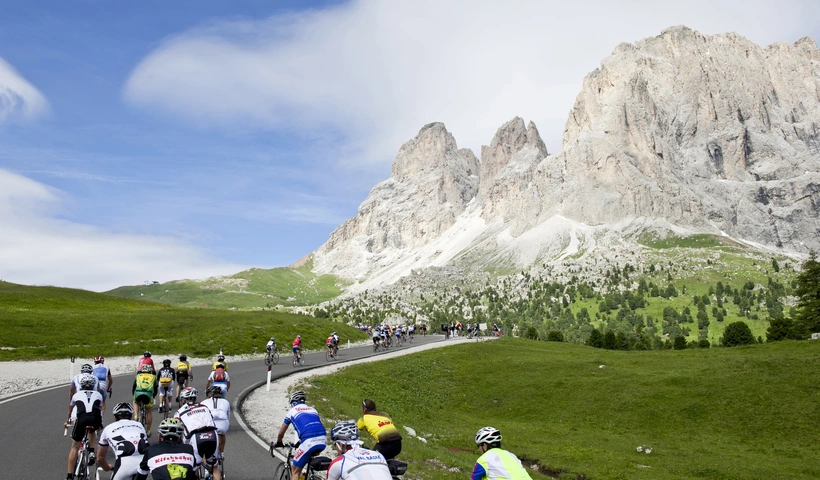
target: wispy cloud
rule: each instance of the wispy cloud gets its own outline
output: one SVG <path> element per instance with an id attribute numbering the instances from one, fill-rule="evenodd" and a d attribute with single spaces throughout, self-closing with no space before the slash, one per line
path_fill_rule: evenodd
<path id="1" fill-rule="evenodd" d="M 101 291 L 128 284 L 137 284 L 147 280 L 165 281 L 182 278 L 201 278 L 213 275 L 234 273 L 246 267 L 222 261 L 196 245 L 173 237 L 120 233 L 107 229 L 60 219 L 55 214 L 67 198 L 62 192 L 17 174 L 0 169 L 0 279 L 24 284 L 68 286 Z"/>
<path id="2" fill-rule="evenodd" d="M 10 121 L 27 121 L 36 119 L 47 114 L 49 110 L 48 102 L 42 94 L 19 74 L 13 67 L 2 58 L 0 58 L 0 124 Z"/>
<path id="3" fill-rule="evenodd" d="M 551 151 L 559 150 L 564 124 L 585 74 L 594 69 L 619 43 L 654 35 L 670 25 L 684 24 L 708 34 L 734 30 L 760 43 L 794 40 L 809 33 L 820 13 L 820 3 L 800 1 L 717 0 L 676 3 L 638 0 L 616 2 L 601 0 L 579 2 L 541 1 L 478 2 L 471 0 L 401 2 L 384 0 L 362 0 L 328 9 L 270 18 L 213 23 L 167 39 L 136 66 L 124 88 L 124 97 L 130 104 L 183 117 L 205 126 L 283 129 L 305 136 L 322 135 L 321 131 L 338 131 L 341 142 L 335 161 L 391 161 L 402 142 L 412 137 L 425 122 L 444 121 L 462 145 L 475 149 L 489 142 L 496 128 L 517 114 L 536 122 Z"/>

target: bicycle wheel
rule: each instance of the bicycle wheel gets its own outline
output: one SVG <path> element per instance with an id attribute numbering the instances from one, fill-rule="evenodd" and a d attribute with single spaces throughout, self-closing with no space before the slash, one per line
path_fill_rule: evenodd
<path id="1" fill-rule="evenodd" d="M 147 430 L 147 426 L 146 413 L 145 404 L 141 403 L 140 402 L 139 407 L 138 422 Z"/>
<path id="2" fill-rule="evenodd" d="M 226 478 L 224 464 L 224 452 L 220 458 L 219 458 L 217 466 L 218 467 L 221 474 L 221 476 L 222 480 L 225 480 Z"/>
<path id="3" fill-rule="evenodd" d="M 292 361 L 293 367 L 296 367 L 298 364 L 298 357 L 296 356 L 294 356 Z"/>
<path id="4" fill-rule="evenodd" d="M 280 356 L 278 352 L 274 352 L 272 355 L 272 362 L 273 364 L 277 364 L 279 360 Z"/>
<path id="5" fill-rule="evenodd" d="M 80 447 L 78 454 L 74 475 L 75 480 L 88 480 L 88 453 L 85 442 L 83 442 Z"/>
<path id="6" fill-rule="evenodd" d="M 273 480 L 290 480 L 290 470 L 286 463 L 280 463 L 274 471 Z"/>
<path id="7" fill-rule="evenodd" d="M 298 358 L 298 361 L 300 366 L 304 365 L 304 358 L 302 354 L 300 354 Z"/>
<path id="8" fill-rule="evenodd" d="M 269 366 L 273 363 L 273 359 L 271 354 L 272 353 L 268 352 L 265 357 L 265 363 L 268 367 Z"/>
<path id="9" fill-rule="evenodd" d="M 328 361 L 328 362 L 332 360 L 333 356 L 332 352 L 329 350 L 327 351 L 326 352 L 326 361 Z"/>

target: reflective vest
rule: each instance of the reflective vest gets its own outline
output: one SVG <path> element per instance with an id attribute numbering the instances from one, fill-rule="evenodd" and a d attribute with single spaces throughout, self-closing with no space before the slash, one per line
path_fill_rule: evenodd
<path id="1" fill-rule="evenodd" d="M 516 456 L 510 452 L 499 448 L 492 448 L 486 452 L 477 460 L 477 464 L 483 468 L 487 479 L 490 480 L 502 479 L 509 480 L 531 480 L 530 476 Z"/>

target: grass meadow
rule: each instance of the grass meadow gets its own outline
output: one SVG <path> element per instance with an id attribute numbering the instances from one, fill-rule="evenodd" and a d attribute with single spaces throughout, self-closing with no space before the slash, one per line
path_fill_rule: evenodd
<path id="1" fill-rule="evenodd" d="M 147 350 L 159 353 L 185 353 L 196 356 L 210 356 L 221 350 L 230 355 L 261 352 L 270 336 L 276 336 L 279 346 L 286 346 L 297 334 L 301 334 L 307 349 L 321 349 L 330 331 L 337 330 L 343 342 L 348 339 L 352 341 L 367 339 L 367 335 L 344 324 L 298 315 L 273 311 L 256 312 L 177 307 L 145 301 L 134 300 L 80 290 L 52 287 L 34 287 L 0 282 L 0 316 L 3 320 L 0 330 L 0 361 L 66 358 L 73 355 L 78 357 L 138 355 Z"/>
<path id="2" fill-rule="evenodd" d="M 630 352 L 601 350 L 574 344 L 508 339 L 458 345 L 379 362 L 348 367 L 337 374 L 307 380 L 308 398 L 330 422 L 359 417 L 362 398 L 374 398 L 379 408 L 389 413 L 404 435 L 403 450 L 399 458 L 410 463 L 408 473 L 414 479 L 466 479 L 478 455 L 473 437 L 478 429 L 489 424 L 502 430 L 504 448 L 514 451 L 530 469 L 533 478 L 592 479 L 707 479 L 738 480 L 771 478 L 820 479 L 816 448 L 820 443 L 820 342 L 779 342 L 747 347 Z M 651 447 L 652 454 L 637 453 L 637 446 Z M 403 427 L 411 427 L 423 441 L 408 434 Z"/>

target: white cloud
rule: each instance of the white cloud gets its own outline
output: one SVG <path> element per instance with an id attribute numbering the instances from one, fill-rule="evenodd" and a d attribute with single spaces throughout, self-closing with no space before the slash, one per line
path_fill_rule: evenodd
<path id="1" fill-rule="evenodd" d="M 379 0 L 363 0 L 332 8 L 258 20 L 231 21 L 207 25 L 167 39 L 134 69 L 124 88 L 124 98 L 131 104 L 184 117 L 207 126 L 288 129 L 306 135 L 326 129 L 340 132 L 346 143 L 339 146 L 339 156 L 362 161 L 390 161 L 400 145 L 430 121 L 443 121 L 461 144 L 476 150 L 489 142 L 498 126 L 517 115 L 536 122 L 551 152 L 559 150 L 564 124 L 586 73 L 594 69 L 619 43 L 651 36 L 672 25 L 684 24 L 707 34 L 735 31 L 757 42 L 792 41 L 809 34 L 820 11 L 820 1 L 702 0 L 671 3 L 652 0 L 571 2 L 534 0 L 530 1 L 421 0 L 412 2 Z"/>
<path id="2" fill-rule="evenodd" d="M 101 291 L 124 285 L 139 284 L 146 280 L 166 281 L 183 278 L 203 278 L 211 275 L 235 273 L 247 267 L 226 263 L 212 258 L 202 249 L 174 238 L 166 237 L 112 232 L 103 228 L 71 222 L 59 218 L 59 213 L 70 199 L 58 191 L 20 175 L 0 169 L 0 279 L 23 284 L 65 286 Z"/>
<path id="3" fill-rule="evenodd" d="M 8 63 L 0 57 L 0 124 L 7 121 L 32 120 L 47 114 L 49 110 L 48 103 L 43 95 L 32 85 L 27 81 Z"/>

